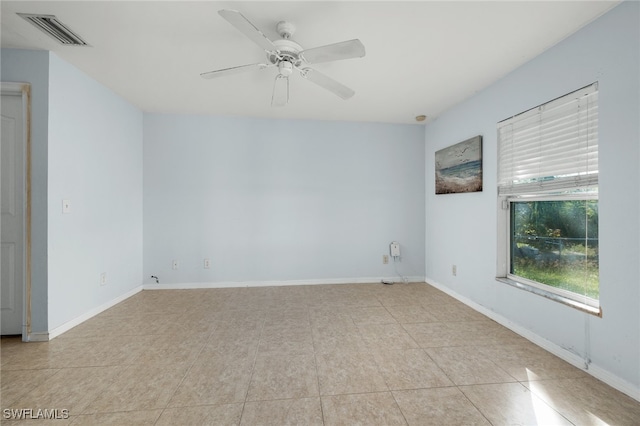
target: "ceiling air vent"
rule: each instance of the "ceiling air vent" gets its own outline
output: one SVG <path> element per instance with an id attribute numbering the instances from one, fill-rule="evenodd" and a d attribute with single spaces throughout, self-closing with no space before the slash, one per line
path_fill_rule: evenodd
<path id="1" fill-rule="evenodd" d="M 53 15 L 43 15 L 18 13 L 19 16 L 28 21 L 45 33 L 59 42 L 64 45 L 83 46 L 89 45 L 81 38 L 60 21 Z"/>

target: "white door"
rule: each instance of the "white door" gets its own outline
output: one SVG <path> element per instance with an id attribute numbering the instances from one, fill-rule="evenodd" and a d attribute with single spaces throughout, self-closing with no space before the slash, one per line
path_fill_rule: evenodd
<path id="1" fill-rule="evenodd" d="M 1 286 L 0 300 L 1 320 L 1 335 L 22 334 L 23 312 L 23 292 L 25 276 L 24 217 L 25 188 L 24 183 L 24 152 L 25 138 L 22 96 L 18 95 L 3 95 L 1 102 L 1 149 L 0 153 L 1 193 L 1 262 L 0 266 Z"/>

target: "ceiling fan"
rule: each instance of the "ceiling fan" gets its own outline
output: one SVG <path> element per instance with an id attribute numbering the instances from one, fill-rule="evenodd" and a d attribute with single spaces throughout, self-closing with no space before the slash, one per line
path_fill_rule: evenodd
<path id="1" fill-rule="evenodd" d="M 351 98 L 355 93 L 352 89 L 305 65 L 361 57 L 365 57 L 365 49 L 363 44 L 357 39 L 337 43 L 309 49 L 305 49 L 290 38 L 296 30 L 293 24 L 283 21 L 278 22 L 276 29 L 282 39 L 272 41 L 238 11 L 232 10 L 219 10 L 220 15 L 251 40 L 266 51 L 267 63 L 258 63 L 210 71 L 200 74 L 203 78 L 210 79 L 257 69 L 278 68 L 278 73 L 275 78 L 271 106 L 283 106 L 287 104 L 289 99 L 289 77 L 293 74 L 294 70 L 299 72 L 301 76 L 345 100 Z"/>

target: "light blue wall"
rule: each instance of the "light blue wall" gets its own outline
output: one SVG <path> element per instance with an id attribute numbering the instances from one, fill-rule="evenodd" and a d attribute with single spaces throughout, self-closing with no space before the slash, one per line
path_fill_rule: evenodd
<path id="1" fill-rule="evenodd" d="M 47 314 L 47 294 L 48 290 L 47 279 L 47 180 L 48 161 L 47 157 L 48 119 L 49 106 L 48 101 L 49 79 L 49 52 L 11 49 L 1 49 L 1 62 L 0 79 L 4 82 L 26 82 L 31 84 L 31 128 L 32 194 L 31 198 L 32 204 L 32 271 L 32 332 L 39 333 L 46 333 L 48 329 Z"/>
<path id="2" fill-rule="evenodd" d="M 388 244 L 395 239 L 401 243 L 404 257 L 399 269 L 404 275 L 424 277 L 424 126 L 256 119 L 246 118 L 144 114 L 144 273 L 147 284 L 149 275 L 158 275 L 161 283 L 205 283 L 345 279 L 394 276 L 393 265 L 382 265 L 382 254 L 388 254 Z M 180 260 L 180 270 L 171 270 L 172 259 Z M 211 270 L 203 268 L 203 258 L 211 258 Z"/>
<path id="3" fill-rule="evenodd" d="M 393 276 L 393 267 L 380 263 L 390 240 L 399 240 L 403 249 L 402 274 L 429 277 L 561 347 L 592 360 L 593 364 L 635 387 L 640 386 L 640 287 L 640 168 L 639 3 L 627 2 L 467 101 L 449 111 L 426 127 L 414 126 L 144 114 L 73 67 L 47 52 L 2 49 L 2 81 L 30 81 L 33 99 L 33 332 L 47 332 L 133 289 L 151 275 L 159 275 L 163 283 L 330 279 Z M 596 80 L 600 82 L 600 248 L 602 320 L 550 301 L 496 282 L 496 122 Z M 434 196 L 434 151 L 479 134 L 484 136 L 484 193 Z M 71 199 L 73 213 L 61 215 L 61 199 Z M 99 273 L 108 272 L 108 285 L 98 286 Z M 201 268 L 204 256 L 213 260 L 211 270 Z M 180 270 L 171 270 L 171 259 L 180 259 Z M 457 263 L 458 277 L 451 277 L 450 266 Z"/>
<path id="4" fill-rule="evenodd" d="M 48 168 L 49 202 L 48 207 L 49 299 L 48 303 L 49 331 L 87 313 L 141 285 L 142 277 L 142 112 L 73 66 L 51 53 L 49 67 L 49 147 Z M 62 199 L 70 199 L 72 208 L 71 214 L 62 214 Z M 101 272 L 107 272 L 107 284 L 100 287 L 99 280 Z"/>
<path id="5" fill-rule="evenodd" d="M 640 3 L 626 2 L 467 101 L 453 108 L 426 127 L 426 272 L 428 279 L 441 284 L 569 351 L 592 360 L 592 364 L 626 383 L 628 389 L 640 389 L 640 287 L 639 282 L 640 236 L 640 58 Z M 599 209 L 601 302 L 603 317 L 597 318 L 496 281 L 497 213 L 496 177 L 496 122 L 599 80 L 599 124 L 600 194 Z M 478 134 L 484 135 L 484 193 L 434 196 L 434 154 L 437 150 Z M 451 264 L 457 264 L 457 278 L 451 275 Z"/>

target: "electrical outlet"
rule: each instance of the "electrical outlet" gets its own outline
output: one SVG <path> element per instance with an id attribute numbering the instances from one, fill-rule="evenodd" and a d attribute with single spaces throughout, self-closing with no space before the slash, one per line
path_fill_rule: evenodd
<path id="1" fill-rule="evenodd" d="M 388 264 L 389 262 L 389 255 L 383 255 L 382 262 L 384 264 Z"/>
<path id="2" fill-rule="evenodd" d="M 106 272 L 104 272 L 100 274 L 100 277 L 99 282 L 101 286 L 103 286 L 107 284 L 107 276 Z"/>
<path id="3" fill-rule="evenodd" d="M 172 269 L 174 270 L 178 270 L 179 268 L 179 261 L 177 260 L 173 260 L 172 263 Z"/>
<path id="4" fill-rule="evenodd" d="M 451 269 L 452 273 L 453 276 L 457 276 L 457 266 L 454 264 Z"/>
<path id="5" fill-rule="evenodd" d="M 203 264 L 204 262 L 204 269 L 210 269 L 211 265 L 210 259 L 205 258 Z"/>

